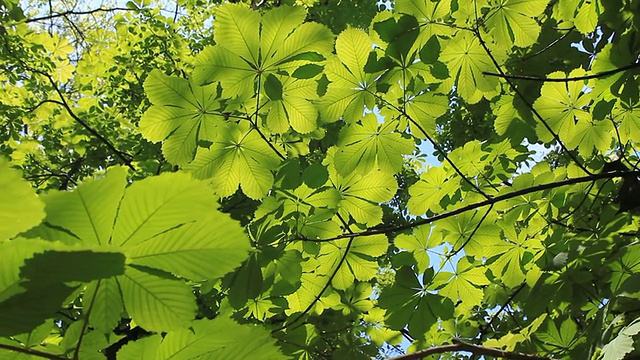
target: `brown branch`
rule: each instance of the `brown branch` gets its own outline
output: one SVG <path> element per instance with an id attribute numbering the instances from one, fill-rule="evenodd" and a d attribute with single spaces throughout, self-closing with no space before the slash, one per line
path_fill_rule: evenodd
<path id="1" fill-rule="evenodd" d="M 0 343 L 0 349 L 3 349 L 16 352 L 30 355 L 47 359 L 54 360 L 69 360 L 65 356 L 56 355 L 33 349 L 29 348 L 22 347 L 9 345 Z"/>
<path id="2" fill-rule="evenodd" d="M 524 103 L 534 115 L 543 125 L 546 128 L 572 161 L 576 163 L 577 166 L 587 174 L 592 175 L 592 171 L 591 173 L 566 146 L 561 140 L 558 134 L 552 129 L 548 123 L 539 113 L 534 107 L 533 104 L 529 103 L 524 95 L 509 78 L 504 78 L 505 81 L 514 92 Z M 479 29 L 474 32 L 480 44 L 501 76 L 506 76 L 506 74 L 484 40 Z M 478 22 L 478 17 L 477 2 L 474 0 L 474 4 L 476 16 L 476 22 Z"/>
<path id="3" fill-rule="evenodd" d="M 614 69 L 593 74 L 589 75 L 575 77 L 559 78 L 552 78 L 535 76 L 523 75 L 513 75 L 502 73 L 496 73 L 483 71 L 482 74 L 489 76 L 493 76 L 498 77 L 505 79 L 523 80 L 543 82 L 563 82 L 580 81 L 592 79 L 597 78 L 605 77 L 624 71 L 638 67 L 640 67 L 640 63 L 635 63 Z"/>
<path id="4" fill-rule="evenodd" d="M 113 8 L 98 8 L 90 10 L 82 11 L 74 11 L 72 10 L 59 13 L 52 14 L 45 16 L 28 19 L 25 20 L 25 23 L 27 23 L 50 20 L 61 17 L 65 17 L 71 15 L 88 15 L 93 14 L 99 12 L 127 11 L 137 11 L 136 9 L 132 9 L 119 7 L 115 7 Z"/>
<path id="5" fill-rule="evenodd" d="M 431 217 L 418 220 L 411 223 L 392 227 L 376 229 L 353 233 L 343 234 L 334 237 L 322 239 L 312 239 L 301 236 L 298 240 L 317 242 L 324 242 L 347 238 L 352 238 L 362 236 L 370 236 L 397 232 L 432 223 L 436 221 L 444 219 L 472 210 L 485 206 L 489 206 L 502 201 L 540 191 L 552 189 L 564 186 L 582 183 L 602 179 L 606 179 L 619 177 L 640 176 L 640 170 L 635 171 L 617 172 L 610 172 L 595 174 L 577 178 L 572 178 L 554 182 L 542 184 L 497 196 L 437 215 Z"/>
<path id="6" fill-rule="evenodd" d="M 403 355 L 389 359 L 390 360 L 413 360 L 420 359 L 433 354 L 439 354 L 449 352 L 458 352 L 456 351 L 470 352 L 476 355 L 482 355 L 508 359 L 517 360 L 549 360 L 550 358 L 498 349 L 468 343 L 458 339 L 452 339 L 453 344 L 444 345 L 433 347 L 415 352 L 410 354 Z"/>
<path id="7" fill-rule="evenodd" d="M 107 139 L 90 126 L 82 119 L 77 115 L 75 113 L 66 100 L 63 93 L 61 92 L 52 76 L 46 72 L 31 68 L 27 68 L 30 70 L 46 77 L 59 97 L 61 101 L 53 100 L 50 101 L 62 106 L 70 116 L 90 133 L 104 144 L 119 158 L 123 161 L 123 163 L 133 171 L 136 170 L 131 161 L 131 156 L 116 149 L 114 145 Z"/>

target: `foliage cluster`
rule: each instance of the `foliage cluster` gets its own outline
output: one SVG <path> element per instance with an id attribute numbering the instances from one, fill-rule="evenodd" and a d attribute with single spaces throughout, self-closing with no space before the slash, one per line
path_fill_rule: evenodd
<path id="1" fill-rule="evenodd" d="M 166 2 L 128 2 L 125 7 L 82 8 L 68 0 L 18 4 L 17 0 L 0 0 L 0 356 L 4 359 L 371 359 L 405 354 L 398 359 L 431 358 L 619 359 L 640 354 L 637 338 L 640 328 L 639 158 L 640 132 L 640 0 L 399 0 L 383 3 L 349 0 L 216 1 L 178 0 L 168 12 Z"/>

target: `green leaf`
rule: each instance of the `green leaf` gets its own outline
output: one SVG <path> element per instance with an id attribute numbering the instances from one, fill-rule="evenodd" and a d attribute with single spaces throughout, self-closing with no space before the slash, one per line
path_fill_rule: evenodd
<path id="1" fill-rule="evenodd" d="M 156 355 L 157 350 L 163 338 L 160 334 L 156 334 L 146 337 L 144 337 L 135 341 L 130 341 L 126 344 L 118 351 L 117 356 L 118 360 L 154 360 Z"/>
<path id="2" fill-rule="evenodd" d="M 261 268 L 258 263 L 256 256 L 250 256 L 244 264 L 234 273 L 233 280 L 233 284 L 243 284 L 243 286 L 231 286 L 228 293 L 229 304 L 238 309 L 244 307 L 248 300 L 254 300 L 260 295 L 263 285 L 263 276 Z"/>
<path id="3" fill-rule="evenodd" d="M 163 141 L 163 153 L 166 159 L 173 164 L 184 165 L 193 159 L 200 141 L 214 141 L 216 137 L 216 127 L 222 123 L 225 118 L 221 105 L 216 99 L 216 85 L 206 86 L 199 86 L 181 78 L 164 75 L 158 70 L 153 70 L 143 84 L 148 97 L 154 105 L 147 110 L 140 121 L 140 130 L 144 137 L 153 142 Z"/>
<path id="4" fill-rule="evenodd" d="M 115 278 L 110 278 L 90 282 L 86 287 L 83 296 L 83 303 L 92 308 L 91 313 L 89 316 L 89 323 L 95 330 L 104 334 L 110 333 L 117 325 L 122 317 L 124 317 L 125 310 L 123 301 L 118 283 Z"/>
<path id="5" fill-rule="evenodd" d="M 304 169 L 302 177 L 305 184 L 311 188 L 317 188 L 324 185 L 328 179 L 329 174 L 325 166 L 318 164 L 312 164 Z"/>
<path id="6" fill-rule="evenodd" d="M 200 220 L 160 234 L 149 240 L 129 248 L 126 255 L 132 264 L 141 265 L 170 272 L 179 276 L 195 281 L 218 278 L 229 272 L 239 265 L 246 257 L 250 246 L 243 231 L 237 223 L 224 214 L 216 212 Z"/>
<path id="7" fill-rule="evenodd" d="M 346 217 L 352 216 L 356 222 L 372 226 L 381 222 L 382 218 L 382 209 L 375 204 L 390 201 L 398 188 L 396 180 L 391 174 L 385 173 L 379 170 L 374 170 L 365 176 L 354 173 L 346 177 L 330 174 L 330 177 L 342 198 L 339 207 L 340 214 Z"/>
<path id="8" fill-rule="evenodd" d="M 413 121 L 410 124 L 412 134 L 417 137 L 422 139 L 426 138 L 425 133 L 431 137 L 433 137 L 436 131 L 436 119 L 447 112 L 450 108 L 449 101 L 447 97 L 440 94 L 435 94 L 432 92 L 426 92 L 417 96 L 407 99 L 406 111 Z"/>
<path id="9" fill-rule="evenodd" d="M 354 172 L 365 174 L 376 168 L 386 173 L 394 174 L 400 171 L 404 162 L 403 157 L 414 150 L 414 141 L 403 137 L 396 129 L 397 123 L 390 121 L 380 124 L 375 114 L 367 114 L 359 123 L 350 124 L 342 129 L 338 143 L 338 150 L 334 159 L 336 168 L 339 174 L 345 175 Z"/>
<path id="10" fill-rule="evenodd" d="M 372 42 L 364 31 L 356 29 L 347 29 L 340 34 L 336 41 L 336 51 L 337 57 L 330 58 L 325 65 L 325 73 L 331 82 L 328 87 L 327 93 L 321 102 L 321 113 L 325 122 L 333 122 L 342 117 L 349 123 L 353 122 L 362 117 L 365 106 L 372 110 L 374 97 L 370 93 L 374 88 L 376 74 L 367 74 L 364 70 L 370 52 L 372 48 Z"/>
<path id="11" fill-rule="evenodd" d="M 50 250 L 43 253 L 36 254 L 31 258 L 26 260 L 24 265 L 21 269 L 20 276 L 23 279 L 28 279 L 33 282 L 54 283 L 60 283 L 77 281 L 86 282 L 110 277 L 123 274 L 125 266 L 125 258 L 124 254 L 116 252 L 101 252 L 89 250 L 66 251 Z M 100 263 L 100 267 L 95 265 Z"/>
<path id="12" fill-rule="evenodd" d="M 0 242 L 0 336 L 11 336 L 31 331 L 53 316 L 60 307 L 62 303 L 76 288 L 65 284 L 61 281 L 45 282 L 47 274 L 28 274 L 34 276 L 34 280 L 26 279 L 20 270 L 24 267 L 25 262 L 35 254 L 58 247 L 64 248 L 62 245 L 35 239 L 25 239 L 20 238 L 10 241 Z"/>
<path id="13" fill-rule="evenodd" d="M 401 234 L 396 237 L 394 243 L 398 248 L 411 252 L 417 266 L 415 270 L 419 273 L 425 272 L 429 267 L 431 260 L 429 259 L 437 253 L 430 249 L 441 245 L 443 239 L 438 232 L 431 233 L 431 230 L 429 226 L 422 226 L 416 228 L 411 235 L 407 234 Z"/>
<path id="14" fill-rule="evenodd" d="M 215 359 L 224 360 L 229 359 L 274 360 L 285 359 L 267 331 L 251 324 L 240 325 L 232 320 L 219 315 L 213 320 L 199 320 L 194 323 L 191 329 L 171 332 L 167 333 L 157 351 L 155 359 L 160 360 L 184 360 L 198 358 Z"/>
<path id="15" fill-rule="evenodd" d="M 309 80 L 289 78 L 283 77 L 284 85 L 283 83 L 279 100 L 270 96 L 272 100 L 267 106 L 267 127 L 275 133 L 283 133 L 292 128 L 299 133 L 306 134 L 316 130 L 318 126 L 318 109 L 312 100 L 317 99 L 316 89 L 318 84 L 313 80 Z M 275 78 L 274 75 L 268 75 Z"/>
<path id="16" fill-rule="evenodd" d="M 441 203 L 446 203 L 447 196 L 451 196 L 459 186 L 459 182 L 448 175 L 446 170 L 442 167 L 431 167 L 420 175 L 420 180 L 411 186 L 409 190 L 410 197 L 407 205 L 410 212 L 415 215 L 422 215 L 429 211 L 437 213 L 444 209 Z"/>
<path id="17" fill-rule="evenodd" d="M 456 80 L 456 90 L 461 97 L 466 101 L 472 104 L 476 103 L 484 97 L 489 98 L 493 97 L 497 89 L 499 83 L 496 77 L 485 76 L 481 72 L 486 71 L 492 72 L 495 71 L 494 65 L 480 44 L 477 38 L 466 33 L 461 33 L 452 39 L 442 44 L 442 51 L 439 58 L 440 61 L 447 65 L 452 78 Z M 500 62 L 503 55 L 495 51 L 492 55 Z"/>
<path id="18" fill-rule="evenodd" d="M 291 75 L 293 77 L 299 79 L 310 79 L 315 77 L 323 71 L 324 67 L 320 65 L 314 64 L 305 64 L 296 69 Z"/>
<path id="19" fill-rule="evenodd" d="M 434 64 L 438 60 L 441 50 L 440 44 L 438 40 L 437 36 L 433 35 L 429 39 L 421 49 L 419 54 L 420 56 L 420 60 L 426 64 Z"/>
<path id="20" fill-rule="evenodd" d="M 50 192 L 44 197 L 47 213 L 44 227 L 54 226 L 64 229 L 78 240 L 86 244 L 107 245 L 111 240 L 114 220 L 123 195 L 126 182 L 126 168 L 116 167 L 111 169 L 99 180 L 89 180 L 70 192 Z M 54 237 L 49 240 L 58 240 Z"/>
<path id="21" fill-rule="evenodd" d="M 263 75 L 274 74 L 283 71 L 291 73 L 301 66 L 322 60 L 331 52 L 333 35 L 326 27 L 313 23 L 303 23 L 306 13 L 301 7 L 281 6 L 265 13 L 261 18 L 259 14 L 241 5 L 227 4 L 220 7 L 216 16 L 214 36 L 217 45 L 203 49 L 195 59 L 194 81 L 198 84 L 206 84 L 218 81 L 222 84 L 224 96 L 228 98 L 237 97 L 243 101 L 254 96 L 254 86 L 257 81 L 261 81 Z"/>
<path id="22" fill-rule="evenodd" d="M 496 42 L 503 45 L 512 44 L 519 47 L 527 47 L 533 45 L 537 39 L 541 29 L 535 19 L 545 10 L 549 0 L 502 0 L 495 3 L 494 8 L 490 10 L 492 14 L 486 21 L 490 33 L 494 38 Z"/>
<path id="23" fill-rule="evenodd" d="M 124 275 L 116 277 L 121 291 L 127 313 L 144 329 L 152 331 L 166 331 L 187 328 L 195 318 L 197 308 L 191 288 L 177 279 L 156 275 L 130 267 L 127 267 Z"/>
<path id="24" fill-rule="evenodd" d="M 186 171 L 191 171 L 196 178 L 203 179 L 208 179 L 220 197 L 230 196 L 237 191 L 239 185 L 246 195 L 253 199 L 259 199 L 265 196 L 272 187 L 274 180 L 271 170 L 276 168 L 281 161 L 278 157 L 256 131 L 241 123 L 240 125 L 230 124 L 220 129 L 220 140 L 208 149 L 200 151 L 193 163 L 185 167 Z"/>
<path id="25" fill-rule="evenodd" d="M 392 329 L 399 330 L 403 329 L 408 325 L 410 331 L 421 336 L 426 333 L 428 329 L 440 319 L 446 319 L 453 315 L 453 303 L 448 299 L 441 296 L 428 293 L 424 290 L 424 283 L 428 283 L 433 276 L 433 270 L 431 269 L 425 273 L 420 281 L 414 272 L 409 267 L 402 267 L 397 270 L 394 284 L 390 287 L 383 290 L 378 301 L 381 308 L 386 309 L 385 323 Z"/>
<path id="26" fill-rule="evenodd" d="M 267 95 L 272 101 L 282 100 L 283 92 L 283 88 L 282 84 L 274 74 L 268 74 L 264 83 L 264 88 Z"/>
<path id="27" fill-rule="evenodd" d="M 404 63 L 408 61 L 408 54 L 419 34 L 419 26 L 415 17 L 407 15 L 402 15 L 397 20 L 393 18 L 389 18 L 383 21 L 373 23 L 373 28 L 379 35 L 382 40 L 388 43 L 386 50 L 386 55 L 390 56 Z"/>
<path id="28" fill-rule="evenodd" d="M 24 292 L 24 288 L 20 286 L 20 282 L 23 280 L 20 275 L 20 269 L 24 264 L 26 260 L 32 257 L 36 253 L 40 253 L 55 247 L 53 243 L 35 239 L 27 239 L 20 238 L 10 241 L 0 241 L 0 275 L 0 302 L 16 294 Z"/>
<path id="29" fill-rule="evenodd" d="M 45 216 L 44 211 L 44 205 L 38 198 L 35 192 L 27 182 L 23 180 L 20 172 L 10 168 L 10 164 L 2 157 L 0 157 L 0 186 L 3 190 L 0 193 L 0 222 L 2 225 L 0 228 L 0 240 L 8 239 L 39 224 Z"/>
<path id="30" fill-rule="evenodd" d="M 439 273 L 439 279 L 435 283 L 444 283 L 445 285 L 440 289 L 439 294 L 449 298 L 456 304 L 459 300 L 465 308 L 471 308 L 482 303 L 483 291 L 479 286 L 488 285 L 489 281 L 485 274 L 486 270 L 479 266 L 476 266 L 463 257 L 457 264 L 455 273 L 451 274 L 444 272 Z"/>
<path id="31" fill-rule="evenodd" d="M 367 281 L 372 279 L 377 273 L 378 269 L 378 265 L 377 261 L 372 261 L 377 257 L 385 253 L 388 247 L 388 241 L 386 235 L 376 235 L 368 237 L 357 237 L 352 240 L 338 240 L 323 244 L 319 256 L 321 263 L 321 267 L 317 270 L 322 274 L 330 274 L 335 271 L 336 273 L 332 281 L 332 285 L 337 289 L 344 290 L 353 284 L 354 280 Z M 336 270 L 343 257 L 345 257 L 343 264 Z M 347 246 L 351 242 L 350 247 Z"/>
<path id="32" fill-rule="evenodd" d="M 564 141 L 571 141 L 574 137 L 576 133 L 576 124 L 580 122 L 589 123 L 591 120 L 591 115 L 586 108 L 591 100 L 590 94 L 585 94 L 583 90 L 584 83 L 579 81 L 565 83 L 559 82 L 548 82 L 543 85 L 541 91 L 541 96 L 535 101 L 534 106 L 538 112 L 545 120 L 551 129 Z M 553 138 L 551 133 L 545 128 L 543 124 L 539 123 L 536 131 L 541 140 L 549 143 Z M 583 70 L 574 70 L 567 76 L 572 77 L 581 76 L 585 74 Z M 553 78 L 564 77 L 568 75 L 558 72 L 549 75 L 548 77 Z M 573 141 L 573 147 L 578 145 Z"/>

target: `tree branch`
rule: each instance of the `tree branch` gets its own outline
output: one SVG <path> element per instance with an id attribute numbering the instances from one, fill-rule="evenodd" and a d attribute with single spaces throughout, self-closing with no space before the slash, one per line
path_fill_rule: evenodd
<path id="1" fill-rule="evenodd" d="M 597 78 L 605 77 L 624 71 L 638 67 L 640 67 L 640 61 L 639 63 L 635 63 L 618 68 L 593 74 L 584 76 L 563 78 L 552 78 L 535 76 L 523 75 L 512 75 L 504 73 L 483 72 L 481 73 L 488 76 L 492 76 L 499 77 L 505 79 L 526 80 L 530 81 L 547 82 L 563 82 L 580 81 L 592 79 Z"/>
<path id="2" fill-rule="evenodd" d="M 352 238 L 362 236 L 370 236 L 397 232 L 432 223 L 436 221 L 444 219 L 472 210 L 485 206 L 489 206 L 502 201 L 540 191 L 552 189 L 564 186 L 582 183 L 602 179 L 606 179 L 619 177 L 640 176 L 640 170 L 635 171 L 617 172 L 608 172 L 590 175 L 577 178 L 572 178 L 554 182 L 542 184 L 500 195 L 456 209 L 427 218 L 420 219 L 411 223 L 392 227 L 375 229 L 359 232 L 343 234 L 334 237 L 322 239 L 312 239 L 304 237 L 298 238 L 298 240 L 317 242 L 324 242 L 347 238 Z"/>
<path id="3" fill-rule="evenodd" d="M 455 352 L 459 351 L 470 352 L 476 355 L 482 355 L 515 360 L 549 360 L 549 358 L 535 355 L 525 354 L 471 344 L 458 339 L 452 339 L 453 344 L 444 345 L 433 347 L 415 352 L 410 354 L 403 355 L 389 359 L 390 360 L 413 360 L 420 359 L 433 354 L 439 354 L 447 352 Z"/>
<path id="4" fill-rule="evenodd" d="M 116 149 L 112 143 L 90 126 L 84 120 L 77 116 L 66 100 L 64 95 L 58 87 L 51 75 L 43 71 L 31 68 L 28 69 L 46 77 L 59 97 L 61 101 L 51 100 L 51 101 L 62 106 L 73 119 L 82 126 L 90 133 L 104 144 L 119 158 L 123 161 L 124 164 L 132 170 L 135 171 L 136 169 L 131 163 L 130 155 L 124 153 Z"/>
<path id="5" fill-rule="evenodd" d="M 88 15 L 93 14 L 99 12 L 126 11 L 137 11 L 134 9 L 125 8 L 119 7 L 115 7 L 113 8 L 98 8 L 90 10 L 84 11 L 74 11 L 72 10 L 59 13 L 52 14 L 45 16 L 28 19 L 25 20 L 25 23 L 29 23 L 33 22 L 44 21 L 54 19 L 60 17 L 65 17 L 71 15 Z"/>

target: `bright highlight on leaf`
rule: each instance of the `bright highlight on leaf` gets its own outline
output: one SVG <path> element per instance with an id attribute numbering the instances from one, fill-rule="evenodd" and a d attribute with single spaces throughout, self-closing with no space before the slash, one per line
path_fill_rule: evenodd
<path id="1" fill-rule="evenodd" d="M 145 83 L 145 89 L 148 97 L 154 105 L 146 111 L 140 122 L 140 130 L 144 137 L 153 142 L 163 141 L 163 154 L 172 164 L 183 165 L 193 160 L 200 141 L 211 142 L 215 140 L 217 133 L 216 128 L 226 117 L 216 97 L 217 91 L 215 86 L 200 86 L 181 78 L 163 75 L 158 69 L 150 73 Z"/>
<path id="2" fill-rule="evenodd" d="M 274 179 L 271 171 L 276 168 L 280 161 L 274 150 L 266 144 L 257 131 L 242 123 L 238 125 L 232 123 L 220 128 L 221 135 L 220 140 L 214 144 L 208 149 L 200 151 L 193 163 L 184 169 L 192 172 L 197 179 L 208 179 L 218 195 L 222 197 L 229 196 L 236 192 L 239 186 L 246 195 L 253 199 L 261 199 L 271 189 Z"/>

